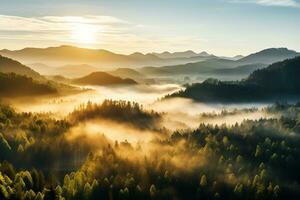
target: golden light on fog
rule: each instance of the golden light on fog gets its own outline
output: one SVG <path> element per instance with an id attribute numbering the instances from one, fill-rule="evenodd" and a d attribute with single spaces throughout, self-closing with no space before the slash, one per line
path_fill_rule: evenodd
<path id="1" fill-rule="evenodd" d="M 73 26 L 71 33 L 71 37 L 74 42 L 84 44 L 90 44 L 96 42 L 96 37 L 97 31 L 96 27 L 95 27 L 91 25 L 82 23 L 78 23 Z"/>

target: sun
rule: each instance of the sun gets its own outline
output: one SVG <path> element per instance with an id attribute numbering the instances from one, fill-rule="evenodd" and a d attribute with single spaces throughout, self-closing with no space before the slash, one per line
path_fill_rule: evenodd
<path id="1" fill-rule="evenodd" d="M 72 40 L 77 43 L 88 44 L 95 43 L 96 41 L 96 35 L 97 31 L 96 28 L 91 25 L 87 24 L 79 23 L 78 24 L 74 24 L 74 25 L 72 28 L 71 34 Z"/>

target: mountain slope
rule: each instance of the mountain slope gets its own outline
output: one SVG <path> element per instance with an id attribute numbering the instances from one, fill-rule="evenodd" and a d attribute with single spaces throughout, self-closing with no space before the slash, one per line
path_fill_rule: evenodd
<path id="1" fill-rule="evenodd" d="M 14 73 L 16 74 L 23 75 L 36 79 L 44 79 L 41 75 L 30 68 L 24 65 L 19 62 L 6 57 L 4 57 L 0 55 L 0 72 L 5 73 Z"/>
<path id="2" fill-rule="evenodd" d="M 13 97 L 30 96 L 34 96 L 47 95 L 54 94 L 58 93 L 58 90 L 50 85 L 45 83 L 41 83 L 34 80 L 33 79 L 26 76 L 23 76 L 12 73 L 0 73 L 0 97 Z"/>
<path id="3" fill-rule="evenodd" d="M 113 76 L 105 72 L 94 72 L 90 74 L 81 78 L 74 79 L 73 78 L 72 83 L 82 85 L 108 85 L 131 84 L 135 84 L 138 83 L 131 79 L 123 79 L 119 77 L 115 76 Z"/>
<path id="4" fill-rule="evenodd" d="M 54 94 L 56 93 L 60 95 L 66 95 L 80 92 L 82 91 L 78 88 L 64 84 L 58 83 L 55 81 L 51 81 L 46 78 L 30 68 L 24 65 L 19 62 L 6 57 L 0 56 L 0 65 L 1 81 L 0 83 L 1 87 L 1 91 L 4 93 L 0 96 L 26 96 L 35 95 Z"/>
<path id="5" fill-rule="evenodd" d="M 300 94 L 300 81 L 299 77 L 300 71 L 300 56 L 293 59 L 289 59 L 281 62 L 275 63 L 264 69 L 259 70 L 255 71 L 250 75 L 246 81 L 247 83 L 251 83 L 259 85 L 262 85 L 265 89 L 266 87 L 269 91 L 273 91 L 279 93 L 289 93 Z"/>
<path id="6" fill-rule="evenodd" d="M 145 67 L 140 69 L 139 71 L 145 74 L 156 75 L 169 75 L 184 74 L 207 73 L 212 72 L 212 71 L 217 69 L 232 68 L 238 66 L 239 63 L 236 62 L 231 60 L 216 58 L 212 58 L 214 59 L 209 59 L 205 61 L 198 62 L 185 64 L 181 65 L 176 65 L 160 67 Z"/>
<path id="7" fill-rule="evenodd" d="M 213 70 L 212 74 L 213 73 L 215 74 L 230 75 L 248 75 L 255 71 L 256 70 L 261 69 L 267 66 L 266 64 L 247 64 L 249 65 L 244 65 L 232 68 L 220 69 Z"/>
<path id="8" fill-rule="evenodd" d="M 239 60 L 238 61 L 238 62 L 246 64 L 255 63 L 259 63 L 270 64 L 288 59 L 293 58 L 297 56 L 300 56 L 300 54 L 295 51 L 287 49 L 288 48 L 269 48 L 271 49 L 266 49 L 256 53 L 251 54 Z"/>
<path id="9" fill-rule="evenodd" d="M 69 78 L 75 78 L 83 76 L 85 76 L 91 73 L 100 70 L 90 65 L 84 64 L 72 64 L 60 66 L 54 66 L 56 67 L 46 65 L 41 63 L 32 63 L 34 64 L 29 64 L 30 67 L 43 75 L 49 76 L 62 75 Z"/>
<path id="10" fill-rule="evenodd" d="M 141 79 L 145 77 L 145 76 L 139 72 L 133 69 L 127 68 L 119 68 L 113 71 L 109 71 L 108 73 L 114 76 L 118 76 L 122 78 L 140 79 Z"/>
<path id="11" fill-rule="evenodd" d="M 246 79 L 242 81 L 224 81 L 224 82 L 212 79 L 209 79 L 201 83 L 194 84 L 188 87 L 184 90 L 173 94 L 167 97 L 184 97 L 191 98 L 198 101 L 217 102 L 243 102 L 285 100 L 292 98 L 300 99 L 300 81 L 299 77 L 300 71 L 300 57 L 295 57 L 297 58 L 287 60 L 273 64 L 266 68 L 255 71 Z"/>
<path id="12" fill-rule="evenodd" d="M 59 67 L 55 68 L 52 73 L 53 75 L 56 74 L 61 74 L 65 75 L 65 76 L 70 78 L 74 77 L 78 77 L 85 76 L 93 72 L 98 71 L 98 69 L 90 65 L 84 64 L 80 64 L 82 65 L 66 65 Z"/>

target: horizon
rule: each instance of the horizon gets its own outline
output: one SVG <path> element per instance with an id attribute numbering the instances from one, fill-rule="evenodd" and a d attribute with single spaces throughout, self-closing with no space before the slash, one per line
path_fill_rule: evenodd
<path id="1" fill-rule="evenodd" d="M 1 48 L 14 50 L 28 47 L 43 48 L 51 46 L 70 45 L 85 48 L 104 49 L 121 54 L 129 54 L 135 52 L 147 53 L 152 52 L 179 52 L 189 50 L 197 52 L 207 51 L 211 54 L 224 56 L 247 55 L 253 52 L 272 47 L 287 47 L 299 52 L 300 39 L 298 35 L 300 28 L 298 21 L 300 17 L 300 4 L 298 0 L 251 0 L 247 1 L 237 0 L 216 0 L 212 1 L 204 0 L 199 1 L 193 0 L 182 2 L 178 0 L 172 0 L 144 2 L 135 0 L 131 1 L 94 1 L 90 0 L 83 2 L 77 0 L 73 1 L 44 1 L 30 0 L 23 2 L 12 0 L 1 5 L 0 12 L 0 36 Z"/>
<path id="2" fill-rule="evenodd" d="M 13 51 L 21 51 L 27 49 L 42 49 L 55 48 L 68 47 L 84 49 L 93 50 L 100 50 L 107 51 L 111 53 L 121 55 L 128 56 L 136 53 L 140 53 L 144 55 L 153 54 L 159 54 L 168 53 L 172 54 L 177 53 L 189 52 L 190 51 L 197 54 L 203 53 L 207 53 L 210 55 L 216 56 L 219 57 L 225 57 L 232 58 L 237 56 L 241 56 L 245 57 L 265 50 L 272 49 L 286 49 L 292 51 L 296 51 L 294 52 L 300 53 L 299 51 L 286 47 L 271 47 L 263 49 L 260 49 L 258 50 L 245 55 L 239 54 L 234 55 L 230 56 L 221 55 L 217 55 L 211 52 L 209 52 L 205 50 L 200 51 L 196 51 L 189 49 L 184 50 L 180 51 L 168 51 L 168 50 L 156 52 L 143 52 L 137 51 L 125 54 L 121 52 L 116 52 L 112 50 L 100 48 L 86 47 L 82 47 L 74 45 L 66 45 L 62 44 L 60 45 L 54 46 L 40 47 L 36 47 L 30 46 L 17 49 L 10 49 L 4 48 L 0 49 L 0 51 L 6 51 L 4 50 Z"/>

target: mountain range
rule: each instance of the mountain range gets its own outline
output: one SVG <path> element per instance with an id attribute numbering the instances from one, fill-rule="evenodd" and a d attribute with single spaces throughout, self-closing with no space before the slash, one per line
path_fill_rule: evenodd
<path id="1" fill-rule="evenodd" d="M 245 79 L 241 81 L 221 81 L 214 79 L 208 79 L 202 83 L 198 83 L 190 85 L 186 89 L 173 94 L 167 97 L 182 97 L 191 98 L 197 101 L 208 102 L 230 102 L 234 103 L 243 102 L 248 102 L 275 101 L 294 99 L 299 99 L 300 95 L 300 81 L 299 77 L 300 71 L 300 56 L 298 57 L 271 64 L 266 68 L 257 70 L 252 73 Z"/>
<path id="2" fill-rule="evenodd" d="M 138 67 L 150 65 L 155 66 L 160 66 L 168 64 L 181 64 L 189 62 L 200 61 L 210 58 L 211 57 L 206 55 L 202 56 L 201 54 L 194 57 L 184 57 L 164 58 L 154 54 L 143 54 L 138 52 L 128 55 L 114 53 L 106 50 L 100 49 L 90 49 L 64 45 L 59 47 L 37 48 L 23 48 L 25 49 L 11 51 L 6 49 L 0 50 L 0 55 L 12 58 L 20 61 L 24 63 L 41 63 L 52 66 L 60 65 L 79 64 L 89 64 L 94 65 L 97 67 Z"/>
<path id="3" fill-rule="evenodd" d="M 300 55 L 300 53 L 284 48 L 269 48 L 242 58 L 238 60 L 233 60 L 221 58 L 212 58 L 204 61 L 184 64 L 180 65 L 175 65 L 159 67 L 144 67 L 140 69 L 140 72 L 152 75 L 159 76 L 161 75 L 166 76 L 170 76 L 182 74 L 190 75 L 201 74 L 219 74 L 223 72 L 227 73 L 229 72 L 233 72 L 236 74 L 243 74 L 247 75 L 257 69 L 262 68 L 272 63 L 295 57 Z"/>
<path id="4" fill-rule="evenodd" d="M 257 69 L 261 69 L 267 66 L 271 63 L 287 59 L 291 59 L 300 54 L 295 51 L 284 48 L 270 48 L 247 56 L 237 60 L 221 58 L 205 53 L 200 53 L 201 55 L 191 51 L 168 53 L 164 52 L 163 55 L 181 56 L 181 59 L 193 59 L 199 56 L 208 57 L 204 60 L 199 62 L 194 62 L 178 65 L 171 65 L 160 67 L 145 67 L 133 69 L 131 68 L 118 68 L 114 70 L 103 70 L 88 64 L 70 64 L 57 67 L 52 67 L 42 63 L 31 64 L 32 69 L 11 58 L 0 56 L 0 72 L 5 73 L 14 73 L 27 76 L 36 80 L 47 82 L 49 80 L 40 74 L 51 75 L 50 79 L 56 82 L 84 84 L 98 85 L 115 84 L 134 84 L 136 80 L 141 83 L 145 82 L 144 80 L 154 77 L 164 76 L 185 75 L 194 75 L 205 74 L 210 76 L 217 75 L 233 75 L 237 77 L 241 75 L 246 76 Z M 62 47 L 42 49 L 41 53 L 37 48 L 27 48 L 20 51 L 12 51 L 4 50 L 0 51 L 13 53 L 13 55 L 32 56 L 34 57 L 39 56 L 43 59 L 64 58 L 65 55 L 70 60 L 72 56 L 75 59 L 82 58 L 86 59 L 91 58 L 99 59 L 99 56 L 106 59 L 112 54 L 124 58 L 124 55 L 119 55 L 103 50 L 82 49 L 68 46 L 62 46 Z M 131 58 L 143 60 L 145 56 L 153 58 L 157 58 L 162 60 L 165 58 L 158 58 L 159 55 L 154 55 L 135 53 L 128 56 Z M 70 56 L 68 51 L 64 53 L 63 49 L 75 49 L 74 53 L 72 50 Z M 189 58 L 187 56 L 196 56 Z"/>
<path id="5" fill-rule="evenodd" d="M 112 74 L 97 71 L 97 69 L 92 67 L 88 65 L 74 65 L 76 66 L 69 65 L 58 68 L 54 68 L 58 74 L 67 74 L 73 72 L 72 76 L 76 76 L 81 78 L 69 79 L 62 76 L 55 76 L 49 77 L 48 76 L 49 80 L 35 71 L 19 62 L 12 59 L 6 57 L 0 56 L 0 66 L 1 80 L 3 93 L 7 93 L 10 87 L 12 92 L 18 90 L 23 87 L 25 91 L 19 94 L 26 93 L 26 90 L 31 91 L 39 91 L 38 87 L 39 88 L 45 88 L 45 91 L 58 91 L 62 88 L 68 88 L 68 86 L 63 84 L 70 84 L 70 83 L 82 85 L 104 85 L 127 84 L 136 84 L 137 82 L 132 79 L 126 77 L 122 78 L 121 77 L 112 75 L 113 74 L 121 74 L 127 72 L 128 76 L 133 74 L 137 77 L 140 76 L 139 73 L 131 69 L 121 68 L 111 72 Z M 82 73 L 88 73 L 85 76 L 81 76 Z M 28 89 L 32 87 L 32 90 Z M 47 89 L 49 85 L 49 89 Z"/>
<path id="6" fill-rule="evenodd" d="M 208 54 L 208 53 L 204 51 L 200 53 L 195 53 L 194 51 L 188 50 L 189 51 L 177 52 L 171 53 L 167 51 L 160 53 L 156 53 L 154 52 L 150 54 L 153 55 L 154 55 L 160 58 L 166 59 L 175 58 L 189 58 L 201 56 L 204 57 L 208 57 L 213 56 L 215 55 Z"/>

